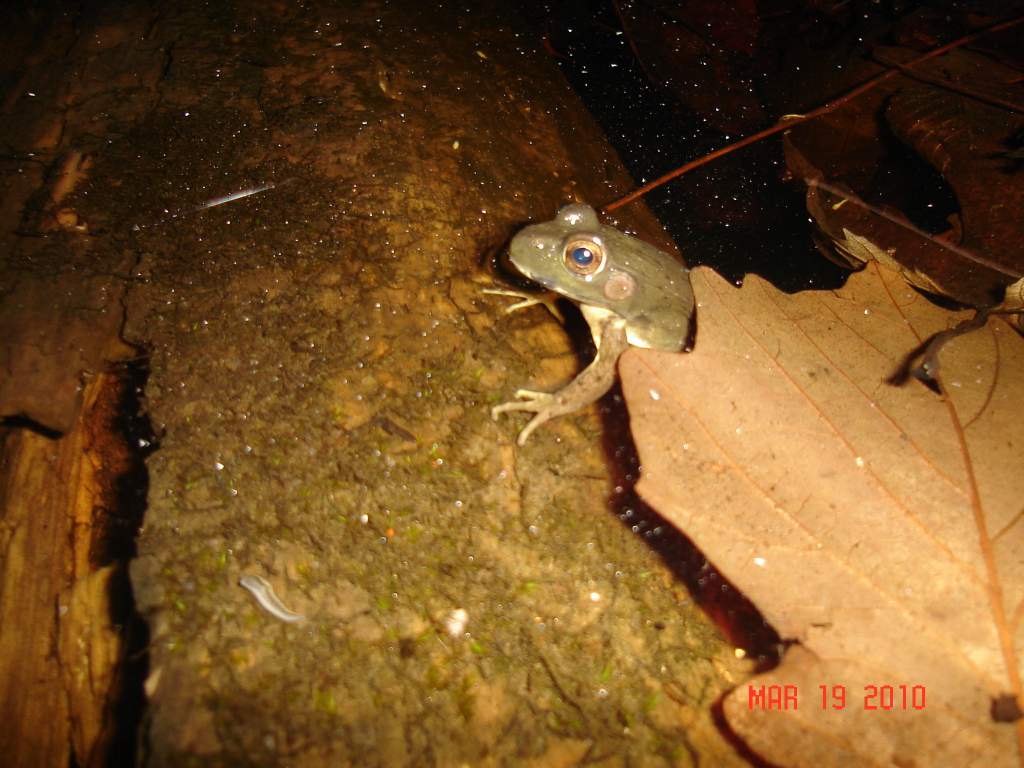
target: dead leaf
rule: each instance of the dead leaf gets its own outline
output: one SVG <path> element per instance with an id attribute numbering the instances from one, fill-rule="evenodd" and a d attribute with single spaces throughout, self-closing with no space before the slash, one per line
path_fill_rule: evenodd
<path id="1" fill-rule="evenodd" d="M 1020 725 L 994 722 L 992 703 L 1004 694 L 1020 695 L 1021 618 L 1024 613 L 1023 426 L 1024 340 L 1001 319 L 950 343 L 942 352 L 946 400 L 915 383 L 899 388 L 884 383 L 898 363 L 930 335 L 953 326 L 966 315 L 939 309 L 908 287 L 897 274 L 873 263 L 839 291 L 784 295 L 754 276 L 738 291 L 707 269 L 693 272 L 700 324 L 696 350 L 689 355 L 630 350 L 620 360 L 621 376 L 643 469 L 638 491 L 653 507 L 687 534 L 728 579 L 754 601 L 783 638 L 800 640 L 776 670 L 732 691 L 723 704 L 728 723 L 760 754 L 779 765 L 1019 765 Z M 759 685 L 796 685 L 799 709 L 757 707 Z M 845 693 L 845 708 L 833 709 L 838 693 Z"/>
<path id="2" fill-rule="evenodd" d="M 1021 277 L 1024 266 L 1020 243 L 1024 189 L 1007 166 L 1006 148 L 1024 124 L 1024 118 L 1009 110 L 937 88 L 915 84 L 902 86 L 879 103 L 852 104 L 789 132 L 784 140 L 788 169 L 808 183 L 807 206 L 817 228 L 819 241 L 830 245 L 853 267 L 877 257 L 884 266 L 898 266 L 907 281 L 923 289 L 975 307 L 994 307 L 1000 302 L 1006 286 Z M 937 191 L 946 184 L 959 210 L 948 215 L 943 226 L 934 220 L 935 207 L 950 203 Z M 984 66 L 978 56 L 971 57 L 975 70 Z M 928 224 L 920 220 L 924 210 L 930 211 Z M 1003 68 L 988 62 L 994 72 L 1003 73 Z M 893 136 L 904 146 L 898 152 Z M 916 159 L 908 168 L 908 156 Z"/>

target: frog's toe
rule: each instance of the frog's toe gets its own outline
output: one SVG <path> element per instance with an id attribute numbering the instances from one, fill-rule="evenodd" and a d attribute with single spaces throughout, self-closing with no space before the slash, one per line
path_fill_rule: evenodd
<path id="1" fill-rule="evenodd" d="M 538 412 L 546 408 L 553 397 L 550 393 L 521 389 L 515 392 L 515 397 L 519 399 L 511 401 L 495 406 L 491 410 L 491 416 L 495 421 L 501 413 L 516 411 L 527 411 Z"/>
<path id="2" fill-rule="evenodd" d="M 536 428 L 561 412 L 557 407 L 556 396 L 552 393 L 522 389 L 515 391 L 516 400 L 507 402 L 491 408 L 491 417 L 496 420 L 501 413 L 517 411 L 533 412 L 534 416 L 520 432 L 516 441 L 519 446 L 523 446 Z"/>
<path id="3" fill-rule="evenodd" d="M 517 389 L 514 396 L 518 399 L 527 401 L 531 404 L 538 401 L 545 401 L 550 400 L 553 396 L 552 394 L 547 392 L 524 389 Z"/>
<path id="4" fill-rule="evenodd" d="M 516 311 L 537 305 L 543 305 L 560 323 L 565 324 L 564 317 L 556 303 L 557 297 L 549 293 L 534 293 L 498 288 L 483 288 L 482 293 L 490 295 L 495 295 L 516 298 L 521 300 L 508 306 L 503 310 L 504 314 L 510 314 Z"/>
<path id="5" fill-rule="evenodd" d="M 499 415 L 509 411 L 516 410 L 516 406 L 520 404 L 514 401 L 510 401 L 498 405 L 491 408 L 490 413 L 492 420 L 497 420 Z"/>
<path id="6" fill-rule="evenodd" d="M 504 308 L 504 314 L 510 314 L 518 310 L 526 308 L 542 303 L 542 299 L 538 298 L 536 294 L 532 294 L 524 292 L 506 289 L 494 288 L 485 288 L 481 290 L 484 294 L 510 297 L 520 299 L 520 301 L 514 303 Z"/>
<path id="7" fill-rule="evenodd" d="M 532 432 L 538 427 L 550 419 L 555 414 L 546 410 L 538 412 L 524 428 L 520 432 L 517 438 L 517 443 L 520 447 L 524 446 Z"/>

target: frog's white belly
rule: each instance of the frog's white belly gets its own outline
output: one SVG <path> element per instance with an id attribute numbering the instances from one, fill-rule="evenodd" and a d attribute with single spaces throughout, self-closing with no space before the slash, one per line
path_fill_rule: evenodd
<path id="1" fill-rule="evenodd" d="M 607 318 L 616 318 L 624 324 L 626 319 L 609 309 L 580 303 L 579 308 L 591 331 L 596 348 L 600 348 L 600 339 L 602 325 Z M 642 348 L 650 348 L 649 342 L 635 333 L 627 326 L 626 330 L 627 340 L 630 345 Z"/>

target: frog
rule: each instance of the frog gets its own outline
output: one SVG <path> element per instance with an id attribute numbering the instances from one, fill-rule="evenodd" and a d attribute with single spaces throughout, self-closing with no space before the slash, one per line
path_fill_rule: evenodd
<path id="1" fill-rule="evenodd" d="M 577 305 L 590 330 L 597 352 L 592 362 L 569 383 L 554 393 L 519 388 L 514 394 L 515 399 L 491 408 L 491 418 L 497 420 L 501 413 L 520 411 L 533 412 L 534 416 L 519 433 L 516 444 L 524 446 L 532 433 L 547 420 L 577 411 L 604 396 L 616 382 L 618 357 L 629 347 L 681 352 L 691 340 L 695 306 L 688 268 L 670 254 L 636 237 L 600 222 L 596 210 L 581 202 L 562 207 L 553 220 L 526 226 L 511 239 L 508 260 L 524 277 Z M 490 290 L 495 293 L 523 298 L 506 309 L 506 313 L 544 302 L 534 296 L 517 291 Z"/>

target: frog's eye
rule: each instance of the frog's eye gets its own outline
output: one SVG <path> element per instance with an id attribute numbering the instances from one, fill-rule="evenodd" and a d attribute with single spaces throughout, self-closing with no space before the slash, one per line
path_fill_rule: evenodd
<path id="1" fill-rule="evenodd" d="M 576 239 L 568 242 L 565 247 L 564 254 L 564 262 L 567 268 L 573 273 L 586 276 L 593 275 L 603 268 L 605 261 L 605 254 L 601 243 L 594 239 Z"/>

